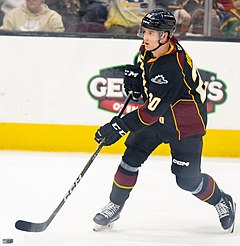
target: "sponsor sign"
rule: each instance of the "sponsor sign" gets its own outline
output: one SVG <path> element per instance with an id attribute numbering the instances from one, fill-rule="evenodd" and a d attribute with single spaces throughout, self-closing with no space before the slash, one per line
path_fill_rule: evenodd
<path id="1" fill-rule="evenodd" d="M 126 96 L 123 86 L 124 74 L 124 70 L 125 66 L 118 66 L 99 70 L 99 74 L 90 79 L 88 83 L 88 90 L 91 96 L 97 101 L 98 107 L 102 109 L 107 111 L 118 112 Z M 225 83 L 221 80 L 217 78 L 217 74 L 213 72 L 207 71 L 203 69 L 198 69 L 200 74 L 203 81 L 207 87 L 207 109 L 208 113 L 214 113 L 217 106 L 222 104 L 226 101 L 227 95 Z M 128 105 L 124 113 L 129 113 L 137 108 L 141 102 L 139 103 L 133 102 Z M 167 83 L 164 77 L 156 78 L 155 83 Z M 162 82 L 156 82 L 160 80 Z"/>

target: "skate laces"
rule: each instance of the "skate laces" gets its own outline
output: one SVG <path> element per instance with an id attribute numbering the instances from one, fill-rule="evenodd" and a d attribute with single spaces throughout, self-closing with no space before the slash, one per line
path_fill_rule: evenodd
<path id="1" fill-rule="evenodd" d="M 99 213 L 101 214 L 107 218 L 110 218 L 117 213 L 120 207 L 120 205 L 117 205 L 111 202 L 109 202 L 103 209 L 103 211 Z"/>
<path id="2" fill-rule="evenodd" d="M 215 207 L 219 216 L 220 219 L 226 216 L 229 216 L 229 208 L 224 198 L 221 198 L 221 199 L 218 204 L 215 205 Z"/>

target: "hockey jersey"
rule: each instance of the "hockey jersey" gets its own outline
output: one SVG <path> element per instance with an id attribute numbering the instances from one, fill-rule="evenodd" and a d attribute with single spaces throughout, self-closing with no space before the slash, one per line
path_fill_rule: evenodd
<path id="1" fill-rule="evenodd" d="M 157 121 L 167 127 L 171 128 L 172 131 L 176 131 L 179 139 L 194 135 L 204 135 L 206 130 L 207 117 L 206 100 L 206 87 L 200 76 L 199 72 L 194 66 L 192 59 L 190 57 L 173 36 L 170 41 L 170 48 L 165 54 L 160 57 L 153 57 L 151 51 L 146 51 L 144 45 L 141 46 L 140 51 L 140 68 L 142 71 L 142 92 L 144 103 L 136 111 L 126 115 L 124 121 L 131 130 L 135 130 L 143 126 L 146 126 L 152 124 Z"/>

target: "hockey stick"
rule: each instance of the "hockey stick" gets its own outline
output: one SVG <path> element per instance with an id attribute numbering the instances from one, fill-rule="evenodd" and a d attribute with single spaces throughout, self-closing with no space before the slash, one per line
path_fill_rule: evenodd
<path id="1" fill-rule="evenodd" d="M 92 155 L 80 174 L 79 175 L 60 203 L 50 216 L 45 222 L 39 223 L 30 222 L 22 220 L 18 220 L 15 224 L 15 227 L 19 230 L 25 231 L 28 232 L 41 232 L 45 230 L 49 225 L 52 221 L 59 211 L 63 206 L 68 198 L 81 180 L 82 178 L 89 168 L 99 153 L 104 145 L 104 138 L 99 144 L 95 151 Z M 123 105 L 118 114 L 118 118 L 122 115 L 128 104 L 131 99 L 131 94 L 129 94 L 125 100 Z"/>

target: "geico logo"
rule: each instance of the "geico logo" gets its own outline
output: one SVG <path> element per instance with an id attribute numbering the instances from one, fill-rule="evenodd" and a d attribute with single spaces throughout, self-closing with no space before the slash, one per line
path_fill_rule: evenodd
<path id="1" fill-rule="evenodd" d="M 180 160 L 173 159 L 173 163 L 181 166 L 189 166 L 190 162 L 178 161 Z"/>
<path id="2" fill-rule="evenodd" d="M 122 108 L 123 104 L 124 103 L 118 102 L 114 102 L 112 106 L 112 110 L 115 112 L 120 112 L 118 111 Z M 129 113 L 137 109 L 138 107 L 138 105 L 128 105 L 125 110 L 126 113 Z"/>
<path id="3" fill-rule="evenodd" d="M 207 99 L 213 102 L 218 103 L 216 102 L 221 102 L 225 99 L 224 96 L 224 84 L 222 82 L 218 81 L 212 81 L 210 82 L 206 81 L 205 83 L 207 87 L 208 92 L 207 95 Z"/>
<path id="4" fill-rule="evenodd" d="M 123 86 L 123 78 L 112 78 L 96 77 L 90 81 L 89 86 L 89 91 L 93 97 L 98 98 L 108 97 L 111 98 L 121 98 L 125 95 L 126 96 Z M 213 76 L 210 78 L 212 82 L 206 81 L 204 82 L 207 87 L 207 97 L 208 101 L 210 101 L 214 103 L 218 103 L 224 101 L 225 99 L 225 89 L 224 85 L 221 81 L 213 80 L 216 78 Z"/>
<path id="5" fill-rule="evenodd" d="M 109 78 L 97 77 L 90 81 L 89 86 L 89 90 L 92 96 L 93 96 L 96 98 L 110 97 L 113 98 L 122 98 L 125 94 L 123 86 L 123 78 Z"/>

